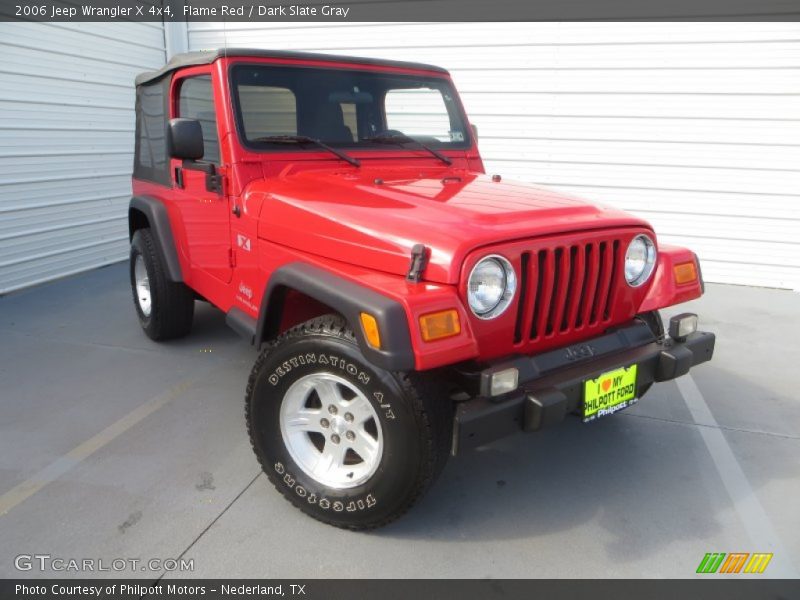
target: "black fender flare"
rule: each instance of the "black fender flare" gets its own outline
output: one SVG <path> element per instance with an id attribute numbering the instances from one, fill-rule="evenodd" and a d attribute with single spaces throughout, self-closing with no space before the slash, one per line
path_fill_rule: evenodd
<path id="1" fill-rule="evenodd" d="M 134 232 L 134 224 L 130 214 L 134 211 L 138 211 L 145 215 L 162 256 L 169 279 L 174 282 L 184 282 L 182 272 L 166 206 L 158 200 L 149 196 L 133 196 L 129 204 L 129 239 L 132 239 Z"/>
<path id="2" fill-rule="evenodd" d="M 384 369 L 394 371 L 406 371 L 415 369 L 415 358 L 405 310 L 400 303 L 373 290 L 342 278 L 307 263 L 295 262 L 283 266 L 274 271 L 270 277 L 261 303 L 255 339 L 257 349 L 265 341 L 278 333 L 286 291 L 294 289 L 330 307 L 342 315 L 353 329 L 360 348 L 366 359 L 373 364 Z M 366 342 L 360 321 L 360 312 L 366 312 L 374 316 L 378 324 L 381 338 L 381 349 L 375 349 Z"/>

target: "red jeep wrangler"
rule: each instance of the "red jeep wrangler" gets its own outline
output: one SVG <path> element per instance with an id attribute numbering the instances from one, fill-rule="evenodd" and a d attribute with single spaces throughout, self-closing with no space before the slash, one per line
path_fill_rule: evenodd
<path id="1" fill-rule="evenodd" d="M 657 381 L 672 380 L 712 357 L 714 335 L 697 331 L 697 315 L 683 314 L 671 319 L 667 337 L 657 310 L 701 296 L 703 284 L 697 257 L 687 249 L 659 244 L 649 223 L 618 210 L 485 173 L 476 140 L 448 72 L 430 65 L 290 52 L 229 49 L 180 55 L 160 70 L 137 77 L 135 161 L 129 219 L 131 241 L 130 276 L 137 313 L 146 335 L 157 341 L 186 335 L 191 329 L 195 299 L 202 298 L 225 311 L 228 324 L 260 350 L 246 391 L 246 420 L 254 451 L 273 485 L 298 508 L 324 522 L 352 529 L 379 527 L 402 515 L 435 480 L 449 455 L 517 431 L 534 431 L 575 414 L 588 422 L 631 405 Z"/>

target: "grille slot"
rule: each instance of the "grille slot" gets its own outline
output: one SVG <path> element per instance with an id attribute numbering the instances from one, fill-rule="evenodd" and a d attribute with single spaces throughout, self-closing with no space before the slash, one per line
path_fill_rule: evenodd
<path id="1" fill-rule="evenodd" d="M 545 333 L 548 336 L 553 334 L 555 327 L 554 323 L 558 320 L 557 313 L 563 308 L 562 295 L 563 284 L 567 279 L 564 272 L 566 270 L 563 261 L 564 253 L 562 248 L 557 248 L 554 255 L 553 264 L 554 273 L 553 278 L 552 294 L 550 299 L 548 316 L 546 324 Z"/>
<path id="2" fill-rule="evenodd" d="M 526 333 L 529 342 L 586 327 L 594 327 L 610 320 L 617 288 L 613 283 L 618 277 L 622 259 L 620 252 L 621 245 L 619 239 L 595 241 L 568 246 L 560 246 L 534 251 L 523 252 L 521 258 L 520 297 L 514 336 L 515 344 L 524 343 Z"/>
<path id="3" fill-rule="evenodd" d="M 518 309 L 517 319 L 515 327 L 514 342 L 516 345 L 522 341 L 522 337 L 524 318 L 524 313 L 527 304 L 529 272 L 530 252 L 524 252 L 521 256 L 520 294 Z"/>
<path id="4" fill-rule="evenodd" d="M 578 262 L 578 257 L 583 255 L 579 251 L 578 246 L 572 246 L 569 251 L 569 264 L 571 269 L 566 296 L 566 304 L 561 323 L 561 332 L 567 331 L 571 325 L 576 323 L 576 315 L 579 298 L 577 291 L 580 287 L 584 277 L 583 266 Z"/>
<path id="5" fill-rule="evenodd" d="M 612 284 L 617 279 L 619 264 L 623 258 L 619 256 L 619 250 L 620 244 L 618 240 L 614 240 L 611 249 L 612 254 L 608 290 L 603 311 L 603 320 L 605 321 L 609 319 L 613 300 L 617 287 Z"/>
<path id="6" fill-rule="evenodd" d="M 599 265 L 598 282 L 595 291 L 595 295 L 592 304 L 589 325 L 597 324 L 598 314 L 602 314 L 599 308 L 600 301 L 607 294 L 608 282 L 607 247 L 607 242 L 599 242 Z"/>

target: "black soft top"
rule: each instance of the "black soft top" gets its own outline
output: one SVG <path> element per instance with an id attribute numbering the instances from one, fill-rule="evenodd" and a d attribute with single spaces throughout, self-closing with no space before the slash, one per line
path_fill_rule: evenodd
<path id="1" fill-rule="evenodd" d="M 448 73 L 444 68 L 426 64 L 379 59 L 303 52 L 241 48 L 221 48 L 213 50 L 192 52 L 177 54 L 163 67 L 155 71 L 145 72 L 138 75 L 135 80 L 137 86 L 160 79 L 178 69 L 190 66 L 209 64 L 222 57 L 286 58 L 370 65 L 426 70 L 441 73 Z"/>

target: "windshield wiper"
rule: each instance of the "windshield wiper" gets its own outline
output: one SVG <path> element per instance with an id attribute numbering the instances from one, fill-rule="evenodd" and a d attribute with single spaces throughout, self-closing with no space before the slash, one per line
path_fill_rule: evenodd
<path id="1" fill-rule="evenodd" d="M 413 138 L 404 134 L 384 134 L 363 138 L 363 141 L 386 144 L 396 144 L 401 145 L 405 143 L 413 143 L 428 152 L 441 161 L 448 165 L 452 165 L 452 160 L 447 157 L 436 150 Z"/>
<path id="2" fill-rule="evenodd" d="M 303 144 L 308 143 L 314 144 L 326 150 L 356 167 L 360 167 L 361 163 L 359 160 L 345 153 L 330 146 L 318 139 L 300 135 L 276 135 L 272 136 L 266 136 L 257 138 L 251 141 L 257 142 L 276 143 L 282 144 L 293 143 Z"/>

